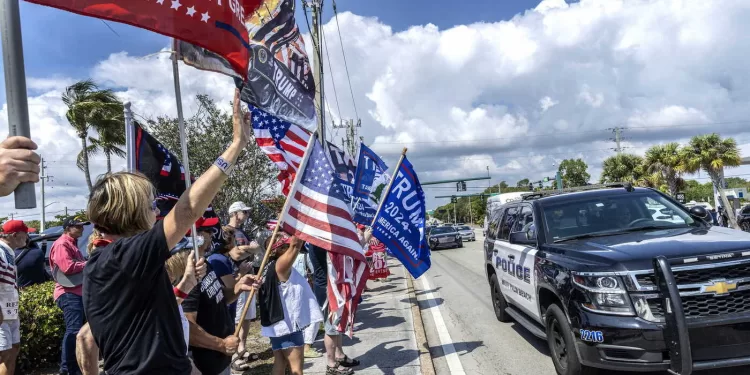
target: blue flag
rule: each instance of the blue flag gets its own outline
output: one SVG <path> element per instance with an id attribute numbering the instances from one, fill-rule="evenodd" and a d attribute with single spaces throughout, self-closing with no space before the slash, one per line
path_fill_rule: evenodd
<path id="1" fill-rule="evenodd" d="M 387 176 L 385 173 L 388 168 L 381 158 L 361 142 L 360 147 L 359 158 L 354 176 L 353 184 L 352 199 L 351 205 L 355 214 L 354 221 L 364 225 L 371 225 L 372 221 L 377 210 L 379 200 L 373 194 L 378 185 L 383 185 L 387 184 Z"/>
<path id="2" fill-rule="evenodd" d="M 367 204 L 366 201 L 359 198 L 354 198 L 354 184 L 337 177 L 337 181 L 343 189 L 345 201 L 352 208 L 353 216 L 353 221 L 357 223 L 369 226 L 372 222 L 378 207 Z"/>
<path id="3" fill-rule="evenodd" d="M 405 156 L 399 167 L 389 190 L 384 195 L 384 204 L 373 225 L 373 236 L 382 242 L 389 249 L 391 254 L 401 262 L 414 278 L 417 278 L 430 268 L 430 251 L 425 238 L 424 227 L 426 210 L 424 193 L 413 167 Z"/>

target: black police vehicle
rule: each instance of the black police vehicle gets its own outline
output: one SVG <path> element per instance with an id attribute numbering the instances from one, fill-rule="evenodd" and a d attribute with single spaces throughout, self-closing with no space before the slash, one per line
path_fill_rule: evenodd
<path id="1" fill-rule="evenodd" d="M 489 225 L 485 242 L 486 269 L 497 319 L 504 322 L 514 320 L 539 337 L 547 340 L 557 373 L 561 375 L 592 374 L 601 369 L 631 371 L 669 371 L 674 374 L 688 375 L 697 370 L 750 364 L 750 234 L 732 229 L 712 226 L 705 220 L 707 213 L 703 207 L 694 207 L 689 211 L 670 197 L 655 190 L 620 184 L 587 187 L 573 191 L 528 194 L 488 210 Z"/>

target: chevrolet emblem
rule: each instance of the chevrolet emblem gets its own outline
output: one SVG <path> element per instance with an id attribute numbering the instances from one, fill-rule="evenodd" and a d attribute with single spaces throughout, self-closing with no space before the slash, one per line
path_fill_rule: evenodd
<path id="1" fill-rule="evenodd" d="M 704 285 L 700 288 L 702 293 L 713 293 L 716 295 L 723 295 L 727 294 L 731 291 L 737 290 L 737 283 L 731 283 L 724 281 L 712 281 L 710 285 Z"/>

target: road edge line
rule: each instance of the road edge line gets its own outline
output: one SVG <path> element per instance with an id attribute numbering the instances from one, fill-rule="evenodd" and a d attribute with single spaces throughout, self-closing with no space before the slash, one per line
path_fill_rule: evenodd
<path id="1" fill-rule="evenodd" d="M 419 354 L 421 375 L 435 375 L 435 371 L 432 358 L 427 341 L 425 329 L 415 291 L 413 277 L 408 272 L 404 272 L 407 274 L 407 287 L 410 301 L 415 333 L 415 338 Z"/>

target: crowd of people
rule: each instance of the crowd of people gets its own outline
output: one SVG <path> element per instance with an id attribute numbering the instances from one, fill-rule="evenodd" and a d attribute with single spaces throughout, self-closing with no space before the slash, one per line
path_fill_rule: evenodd
<path id="1" fill-rule="evenodd" d="M 273 238 L 268 231 L 252 236 L 243 230 L 250 209 L 242 202 L 236 202 L 228 208 L 229 220 L 221 229 L 220 245 L 212 248 L 218 218 L 206 219 L 203 215 L 250 139 L 250 126 L 240 110 L 236 91 L 233 119 L 233 140 L 214 165 L 204 172 L 180 198 L 165 217 L 159 218 L 154 185 L 144 176 L 136 173 L 120 172 L 101 176 L 93 186 L 87 206 L 87 219 L 69 218 L 63 223 L 63 235 L 52 245 L 49 255 L 49 270 L 55 283 L 54 298 L 64 317 L 65 329 L 61 345 L 60 374 L 100 374 L 100 364 L 106 374 L 189 374 L 220 375 L 244 372 L 258 356 L 246 347 L 251 321 L 260 320 L 260 335 L 268 338 L 274 355 L 273 374 L 303 374 L 304 359 L 325 356 L 328 375 L 351 374 L 360 363 L 344 353 L 342 335 L 326 312 L 328 275 L 326 251 L 280 230 Z M 29 229 L 21 220 L 10 220 L 2 225 L 0 267 L 0 374 L 14 374 L 21 336 L 17 310 L 4 308 L 18 304 L 19 281 L 16 277 L 16 250 L 27 246 Z M 38 182 L 39 162 L 34 143 L 25 138 L 13 137 L 0 144 L 0 194 L 9 195 L 21 182 Z M 88 259 L 84 259 L 77 244 L 86 224 L 95 227 L 88 241 Z M 323 325 L 325 355 L 312 347 Z M 38 268 L 39 254 L 26 250 L 23 259 Z M 360 227 L 360 238 L 364 247 L 371 239 L 371 233 Z M 30 271 L 28 283 L 46 280 L 46 275 L 33 276 Z M 194 224 L 196 233 L 189 233 Z"/>

